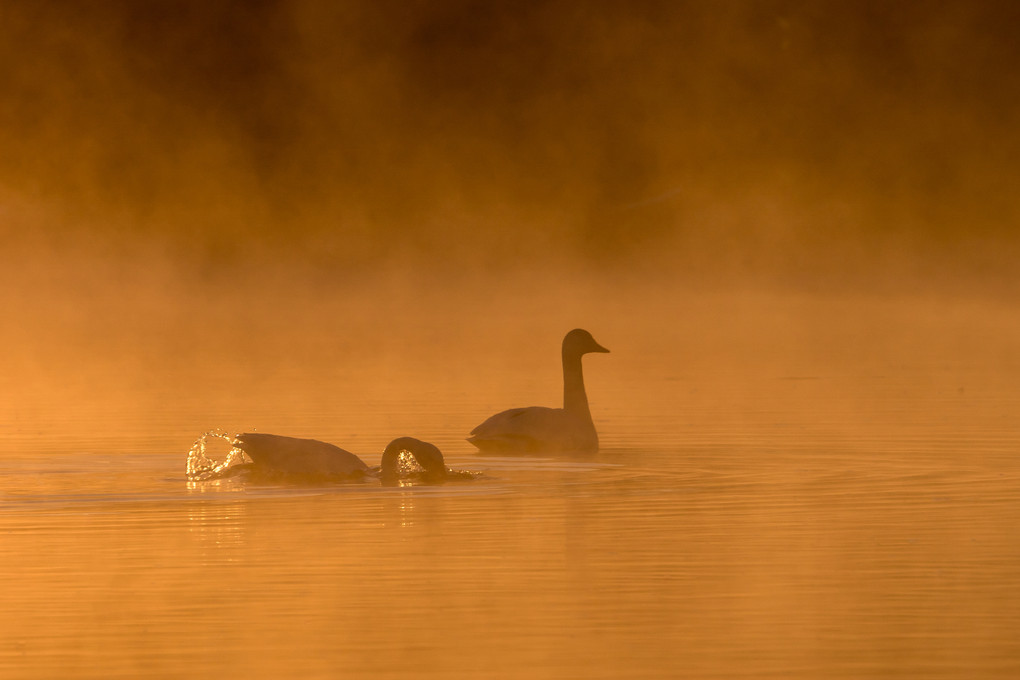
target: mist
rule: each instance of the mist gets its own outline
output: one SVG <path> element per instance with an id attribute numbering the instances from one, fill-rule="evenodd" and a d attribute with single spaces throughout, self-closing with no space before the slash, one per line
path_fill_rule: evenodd
<path id="1" fill-rule="evenodd" d="M 9 0 L 0 3 L 0 569 L 5 615 L 0 627 L 0 676 L 185 677 L 509 677 L 1017 677 L 1020 384 L 1020 232 L 1020 4 L 1008 2 L 589 1 Z M 189 448 L 223 432 L 218 460 L 244 431 L 334 443 L 374 466 L 388 443 L 407 435 L 434 445 L 457 476 L 402 481 L 258 478 L 238 465 L 211 479 L 188 478 Z M 564 404 L 563 339 L 581 327 L 606 349 L 583 358 L 585 412 L 582 451 L 490 456 L 465 440 L 474 427 L 511 408 Z M 581 403 L 575 362 L 569 392 Z"/>
<path id="2" fill-rule="evenodd" d="M 409 266 L 456 275 L 543 267 L 562 262 L 597 269 L 669 269 L 691 281 L 778 280 L 799 285 L 936 278 L 946 273 L 1005 285 L 1016 248 L 1018 158 L 1016 45 L 1011 32 L 1018 11 L 1007 3 L 951 3 L 930 7 L 868 3 L 726 3 L 708 8 L 695 3 L 434 3 L 326 3 L 305 1 L 248 3 L 157 2 L 144 4 L 5 3 L 0 144 L 5 241 L 91 256 L 157 254 L 186 269 L 217 269 L 239 258 L 262 258 L 328 274 Z"/>
<path id="3" fill-rule="evenodd" d="M 0 222 L 6 373 L 33 386 L 40 404 L 80 378 L 91 389 L 117 389 L 120 401 L 163 380 L 185 392 L 219 363 L 228 374 L 245 362 L 282 367 L 312 357 L 371 367 L 377 375 L 397 375 L 424 361 L 459 390 L 473 383 L 468 368 L 457 377 L 441 347 L 484 347 L 471 355 L 552 346 L 571 326 L 600 327 L 629 340 L 648 334 L 675 342 L 694 329 L 697 347 L 787 320 L 806 329 L 832 322 L 821 314 L 801 314 L 812 295 L 837 296 L 855 313 L 901 302 L 920 316 L 989 315 L 994 326 L 1016 295 L 1019 74 L 1015 8 L 1009 3 L 945 3 L 927 7 L 881 3 L 570 3 L 558 2 L 328 3 L 294 2 L 5 3 L 0 11 Z M 726 361 L 762 356 L 737 342 Z"/>

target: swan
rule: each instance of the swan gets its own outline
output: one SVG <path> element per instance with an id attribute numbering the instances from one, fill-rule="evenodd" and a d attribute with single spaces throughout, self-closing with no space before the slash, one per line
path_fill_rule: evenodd
<path id="1" fill-rule="evenodd" d="M 583 381 L 581 356 L 589 352 L 607 353 L 610 351 L 597 343 L 587 330 L 575 329 L 567 333 L 562 344 L 562 361 L 564 381 L 563 408 L 531 407 L 510 409 L 492 416 L 472 430 L 468 440 L 482 452 L 517 453 L 559 451 L 594 452 L 598 450 L 598 437 L 592 419 Z"/>
<path id="2" fill-rule="evenodd" d="M 371 474 L 375 471 L 354 454 L 332 444 L 316 440 L 261 433 L 243 433 L 234 437 L 234 445 L 252 460 L 250 469 L 255 473 L 340 478 L 356 478 Z M 433 444 L 410 437 L 400 437 L 389 443 L 383 452 L 379 474 L 384 480 L 398 478 L 400 453 L 404 451 L 410 452 L 424 471 L 423 477 L 432 480 L 445 478 L 448 473 L 442 454 Z"/>

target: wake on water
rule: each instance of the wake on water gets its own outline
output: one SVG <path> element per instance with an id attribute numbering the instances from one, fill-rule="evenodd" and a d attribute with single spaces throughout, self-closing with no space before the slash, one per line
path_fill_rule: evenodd
<path id="1" fill-rule="evenodd" d="M 210 430 L 203 434 L 194 444 L 189 452 L 186 465 L 186 474 L 189 481 L 205 481 L 222 476 L 228 469 L 237 464 L 252 462 L 237 445 L 236 438 L 220 430 Z M 223 461 L 219 462 L 207 455 L 206 441 L 211 438 L 224 439 L 231 447 Z"/>

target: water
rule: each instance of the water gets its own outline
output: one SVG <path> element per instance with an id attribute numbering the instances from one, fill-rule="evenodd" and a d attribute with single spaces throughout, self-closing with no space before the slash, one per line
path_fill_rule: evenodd
<path id="1" fill-rule="evenodd" d="M 477 348 L 459 330 L 454 361 L 441 331 L 426 345 L 387 345 L 384 359 L 373 360 L 373 344 L 345 348 L 363 359 L 353 367 L 307 336 L 285 362 L 260 354 L 260 341 L 193 366 L 159 360 L 145 373 L 119 350 L 92 356 L 77 369 L 7 377 L 0 434 L 0 576 L 5 615 L 0 620 L 0 677 L 378 677 L 1012 678 L 1020 672 L 1020 400 L 1017 323 L 995 305 L 936 305 L 786 298 L 749 300 L 685 301 L 682 325 L 624 316 L 589 328 L 613 353 L 585 358 L 586 381 L 604 448 L 595 456 L 521 458 L 477 456 L 462 437 L 487 415 L 503 407 L 555 403 L 559 396 L 556 336 L 549 350 L 527 333 Z M 251 428 L 333 441 L 375 465 L 384 445 L 397 435 L 419 436 L 440 445 L 450 467 L 484 473 L 472 482 L 387 488 L 374 481 L 316 486 L 249 483 L 237 478 L 188 483 L 184 463 L 193 440 L 212 427 L 234 432 Z M 260 340 L 282 347 L 284 336 L 265 334 Z"/>

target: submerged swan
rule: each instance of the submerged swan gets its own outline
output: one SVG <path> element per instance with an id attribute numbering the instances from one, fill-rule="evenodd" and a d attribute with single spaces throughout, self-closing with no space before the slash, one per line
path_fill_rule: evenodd
<path id="1" fill-rule="evenodd" d="M 329 443 L 314 440 L 259 433 L 244 433 L 236 437 L 237 446 L 251 459 L 255 470 L 294 475 L 317 475 L 337 477 L 353 477 L 362 476 L 370 472 L 370 468 L 356 455 Z M 409 451 L 429 477 L 444 477 L 447 471 L 442 454 L 435 445 L 410 437 L 400 437 L 388 444 L 382 455 L 380 473 L 384 478 L 397 476 L 399 471 L 400 452 Z"/>
<path id="2" fill-rule="evenodd" d="M 246 470 L 263 475 L 277 475 L 297 477 L 357 478 L 378 473 L 384 481 L 396 479 L 401 473 L 400 454 L 405 451 L 410 452 L 423 470 L 422 477 L 429 480 L 437 480 L 461 474 L 447 470 L 442 454 L 433 444 L 409 437 L 400 437 L 389 443 L 382 454 L 381 466 L 377 469 L 371 468 L 356 455 L 327 442 L 261 433 L 244 433 L 232 438 L 216 433 L 207 433 L 195 446 L 202 444 L 205 436 L 212 434 L 228 439 L 235 448 L 245 454 L 252 462 L 231 467 L 235 473 Z M 192 470 L 189 457 L 189 477 L 200 479 L 206 476 L 205 470 Z M 226 471 L 228 462 L 212 470 L 217 473 Z"/>
<path id="3" fill-rule="evenodd" d="M 606 353 L 610 351 L 597 343 L 587 330 L 575 329 L 566 334 L 562 344 L 562 359 L 564 382 L 563 408 L 531 407 L 510 409 L 494 415 L 472 430 L 468 441 L 483 451 L 512 453 L 555 451 L 594 452 L 598 450 L 598 438 L 591 416 L 583 381 L 581 357 L 592 352 Z"/>

